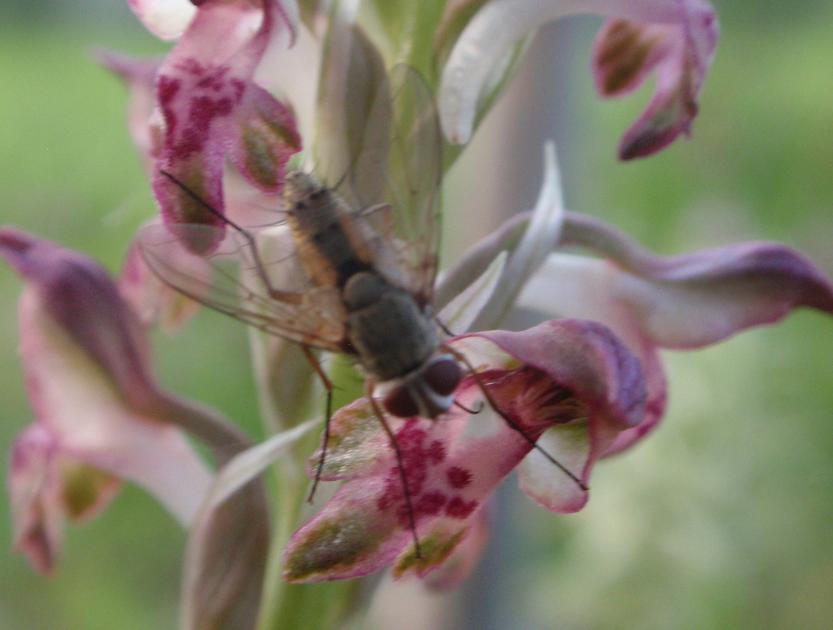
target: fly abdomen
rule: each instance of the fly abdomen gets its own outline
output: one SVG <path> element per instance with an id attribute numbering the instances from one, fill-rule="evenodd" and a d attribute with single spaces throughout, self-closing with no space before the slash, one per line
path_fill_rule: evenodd
<path id="1" fill-rule="evenodd" d="M 330 189 L 316 188 L 313 180 L 308 175 L 298 174 L 294 179 L 295 183 L 291 193 L 286 193 L 291 208 L 289 220 L 302 262 L 309 276 L 317 286 L 343 287 L 354 274 L 372 269 L 373 253 L 369 251 L 361 234 L 357 233 L 357 227 L 351 220 L 340 199 Z"/>

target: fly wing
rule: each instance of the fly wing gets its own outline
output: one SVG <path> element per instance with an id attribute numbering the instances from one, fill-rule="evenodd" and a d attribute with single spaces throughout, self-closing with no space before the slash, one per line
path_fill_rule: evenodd
<path id="1" fill-rule="evenodd" d="M 411 67 L 403 64 L 394 67 L 386 76 L 362 83 L 343 105 L 346 111 L 343 118 L 350 123 L 342 126 L 344 137 L 341 142 L 329 142 L 350 152 L 344 172 L 336 175 L 327 165 L 319 176 L 345 200 L 358 221 L 368 224 L 395 258 L 394 264 L 400 278 L 390 278 L 412 292 L 422 305 L 429 303 L 436 274 L 440 226 L 440 191 L 442 172 L 442 139 L 437 113 L 430 90 L 421 76 Z M 379 249 L 381 259 L 378 266 L 383 273 L 388 269 L 386 257 Z"/>
<path id="2" fill-rule="evenodd" d="M 181 242 L 211 242 L 217 227 L 202 225 L 176 225 L 176 237 L 162 224 L 151 224 L 141 230 L 138 239 L 140 250 L 147 265 L 162 282 L 189 297 L 215 310 L 233 317 L 266 332 L 300 343 L 335 352 L 343 352 L 346 333 L 343 308 L 337 288 L 313 286 L 305 274 L 294 252 L 291 236 L 285 226 L 275 226 L 260 230 L 228 231 L 220 246 L 211 254 L 204 257 L 195 255 L 182 246 Z"/>

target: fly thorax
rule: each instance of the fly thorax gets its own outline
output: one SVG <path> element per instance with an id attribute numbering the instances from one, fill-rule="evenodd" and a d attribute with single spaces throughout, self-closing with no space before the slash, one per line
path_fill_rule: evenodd
<path id="1" fill-rule="evenodd" d="M 343 293 L 343 299 L 348 311 L 349 337 L 362 365 L 369 374 L 382 381 L 398 378 L 419 368 L 431 357 L 438 345 L 434 324 L 416 302 L 410 293 L 390 284 L 376 272 L 362 272 L 353 275 L 346 284 Z"/>
<path id="2" fill-rule="evenodd" d="M 376 273 L 372 272 L 361 272 L 353 275 L 346 283 L 343 292 L 344 303 L 349 311 L 359 311 L 368 307 L 379 301 L 387 292 L 395 289 L 388 284 L 384 279 Z"/>

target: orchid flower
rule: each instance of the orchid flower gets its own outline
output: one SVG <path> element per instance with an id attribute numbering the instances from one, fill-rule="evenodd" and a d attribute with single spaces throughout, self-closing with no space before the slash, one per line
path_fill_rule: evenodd
<path id="1" fill-rule="evenodd" d="M 181 405 L 158 387 L 149 369 L 147 342 L 140 326 L 103 270 L 87 258 L 16 230 L 0 230 L 0 254 L 29 283 L 19 305 L 21 351 L 29 394 L 37 421 L 24 430 L 14 447 L 10 480 L 14 511 L 16 545 L 40 571 L 52 569 L 60 544 L 62 522 L 66 517 L 81 519 L 93 515 L 111 498 L 121 478 L 137 482 L 155 495 L 184 525 L 191 521 L 211 481 L 210 471 L 185 440 L 170 418 L 171 407 Z"/>
<path id="2" fill-rule="evenodd" d="M 294 581 L 347 578 L 368 574 L 392 563 L 395 576 L 413 572 L 423 575 L 442 565 L 469 535 L 478 535 L 477 514 L 500 481 L 519 464 L 521 489 L 538 503 L 555 512 L 575 512 L 587 501 L 587 491 L 532 446 L 536 443 L 586 485 L 593 463 L 623 431 L 643 421 L 644 387 L 639 363 L 605 327 L 580 320 L 549 321 L 523 332 L 493 331 L 457 337 L 448 344 L 476 367 L 455 393 L 463 407 L 480 406 L 479 414 L 456 408 L 436 421 L 413 419 L 402 422 L 395 433 L 410 494 L 403 494 L 398 465 L 368 402 L 364 399 L 344 408 L 332 419 L 331 446 L 322 479 L 345 481 L 327 505 L 295 534 L 285 551 L 285 577 Z M 409 512 L 412 506 L 420 549 L 418 554 L 410 529 Z M 489 395 L 489 405 L 482 404 L 481 383 Z"/>
<path id="3" fill-rule="evenodd" d="M 86 521 L 101 511 L 116 493 L 122 480 L 129 480 L 149 490 L 186 528 L 192 525 L 210 494 L 215 475 L 184 437 L 183 430 L 208 445 L 221 465 L 250 442 L 233 424 L 209 408 L 180 398 L 159 387 L 152 372 L 145 330 L 104 270 L 89 258 L 9 227 L 0 229 L 0 254 L 28 283 L 19 304 L 22 357 L 28 393 L 37 420 L 22 431 L 13 448 L 9 479 L 16 549 L 25 554 L 37 570 L 52 572 L 60 549 L 64 521 Z M 189 574 L 196 593 L 184 593 L 197 602 L 213 592 L 211 605 L 201 606 L 194 629 L 215 618 L 250 619 L 256 614 L 268 535 L 268 520 L 262 486 L 256 482 L 199 521 L 203 547 L 192 553 Z M 241 522 L 248 523 L 247 534 L 238 540 L 232 536 Z"/>
<path id="4" fill-rule="evenodd" d="M 161 138 L 154 160 L 153 188 L 166 223 L 206 223 L 223 227 L 221 220 L 206 209 L 206 204 L 220 213 L 224 208 L 223 183 L 224 158 L 228 157 L 251 184 L 263 191 L 277 192 L 281 189 L 286 162 L 301 146 L 291 109 L 252 81 L 252 77 L 270 42 L 286 47 L 292 42 L 297 20 L 295 3 L 270 0 L 254 3 L 243 0 L 228 2 L 213 0 L 192 4 L 181 1 L 162 3 L 152 0 L 136 0 L 130 5 L 152 32 L 166 38 L 178 37 L 177 43 L 158 69 L 155 81 L 155 99 L 160 116 L 153 122 L 162 128 L 154 133 Z M 220 242 L 186 243 L 196 251 L 208 251 Z M 188 189 L 173 184 L 171 176 Z M 222 230 L 217 230 L 216 238 L 221 238 Z"/>
<path id="5" fill-rule="evenodd" d="M 625 449 L 655 428 L 663 416 L 667 394 L 664 372 L 658 350 L 663 349 L 694 349 L 717 343 L 753 326 L 777 323 L 794 309 L 804 307 L 833 315 L 833 285 L 821 270 L 801 254 L 783 244 L 762 242 L 740 243 L 680 256 L 662 257 L 650 253 L 621 232 L 597 220 L 566 211 L 558 247 L 580 247 L 593 257 L 557 252 L 550 254 L 519 294 L 511 319 L 518 326 L 535 319 L 557 316 L 586 318 L 605 324 L 641 359 L 648 390 L 646 417 L 639 426 L 622 433 L 608 450 L 609 455 Z M 459 278 L 448 277 L 449 284 L 456 284 L 472 273 L 466 266 L 511 246 L 531 218 L 529 214 L 516 217 L 489 239 L 476 246 L 458 266 Z"/>
<path id="6" fill-rule="evenodd" d="M 705 76 L 713 58 L 718 32 L 715 14 L 707 0 L 579 0 L 568 2 L 557 0 L 486 0 L 467 23 L 457 39 L 443 68 L 438 100 L 445 133 L 451 142 L 461 144 L 469 141 L 484 96 L 488 95 L 504 70 L 505 61 L 522 38 L 546 22 L 577 13 L 597 13 L 610 17 L 597 36 L 593 53 L 593 69 L 597 89 L 603 97 L 621 96 L 635 90 L 652 71 L 656 71 L 656 85 L 653 98 L 643 113 L 625 134 L 620 144 L 619 155 L 624 160 L 653 154 L 669 144 L 681 134 L 688 134 L 697 109 L 697 101 Z"/>

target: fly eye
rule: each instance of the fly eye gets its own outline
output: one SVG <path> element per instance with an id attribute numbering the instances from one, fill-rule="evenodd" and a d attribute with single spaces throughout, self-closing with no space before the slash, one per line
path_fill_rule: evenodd
<path id="1" fill-rule="evenodd" d="M 387 394 L 383 401 L 383 405 L 386 411 L 396 417 L 407 418 L 418 415 L 419 411 L 418 407 L 407 388 L 403 386 L 397 386 Z"/>
<path id="2" fill-rule="evenodd" d="M 422 374 L 423 381 L 436 393 L 442 396 L 447 396 L 453 393 L 459 384 L 462 377 L 462 372 L 458 364 L 450 358 L 445 357 L 435 361 L 424 370 Z"/>

